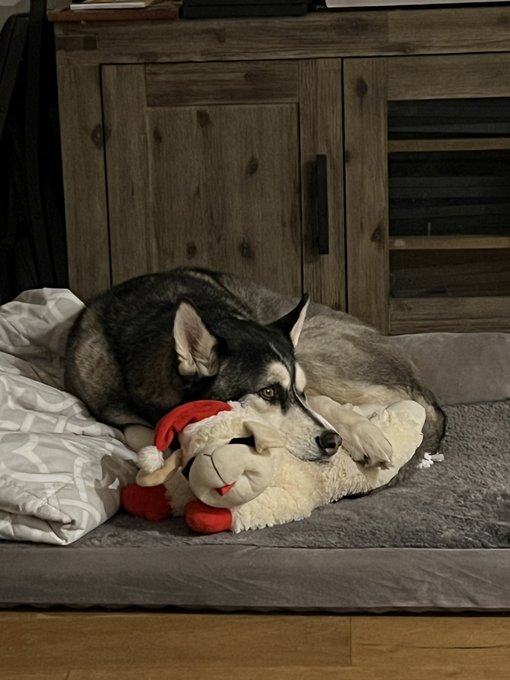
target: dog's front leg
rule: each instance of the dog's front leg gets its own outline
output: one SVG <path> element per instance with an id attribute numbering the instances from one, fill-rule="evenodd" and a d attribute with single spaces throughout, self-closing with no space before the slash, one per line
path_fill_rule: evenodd
<path id="1" fill-rule="evenodd" d="M 311 407 L 326 419 L 342 437 L 342 447 L 354 461 L 371 467 L 378 466 L 384 469 L 392 467 L 392 446 L 380 429 L 371 423 L 369 417 L 371 412 L 384 407 L 376 405 L 367 407 L 354 407 L 350 404 L 341 404 L 325 396 L 320 395 L 308 397 Z"/>
<path id="2" fill-rule="evenodd" d="M 142 425 L 129 425 L 124 427 L 123 431 L 126 445 L 137 454 L 144 447 L 152 445 L 154 441 L 154 429 L 150 427 Z"/>

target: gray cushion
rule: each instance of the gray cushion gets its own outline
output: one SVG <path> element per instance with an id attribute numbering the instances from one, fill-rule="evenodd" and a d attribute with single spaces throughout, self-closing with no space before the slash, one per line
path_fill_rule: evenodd
<path id="1" fill-rule="evenodd" d="M 510 398 L 510 333 L 491 332 L 487 333 L 447 333 L 438 332 L 396 336 L 389 340 L 407 354 L 417 367 L 425 383 L 435 394 L 440 404 L 445 405 L 451 404 L 501 400 Z"/>

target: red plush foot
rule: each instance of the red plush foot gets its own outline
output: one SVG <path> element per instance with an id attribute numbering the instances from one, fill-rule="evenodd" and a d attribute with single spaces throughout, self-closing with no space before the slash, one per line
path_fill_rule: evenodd
<path id="1" fill-rule="evenodd" d="M 230 530 L 232 526 L 232 514 L 230 510 L 226 508 L 217 508 L 206 505 L 197 499 L 189 502 L 185 507 L 185 520 L 187 525 L 194 531 L 198 533 L 209 534 Z"/>
<path id="2" fill-rule="evenodd" d="M 131 514 L 152 521 L 159 521 L 171 517 L 172 511 L 169 501 L 165 495 L 165 486 L 161 484 L 153 487 L 143 487 L 133 483 L 128 485 L 121 490 L 121 503 L 125 510 Z"/>

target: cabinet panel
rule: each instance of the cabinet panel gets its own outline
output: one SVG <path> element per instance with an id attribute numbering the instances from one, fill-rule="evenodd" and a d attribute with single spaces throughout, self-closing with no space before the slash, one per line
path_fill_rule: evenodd
<path id="1" fill-rule="evenodd" d="M 69 66 L 65 68 L 59 67 L 58 74 L 60 127 L 64 181 L 67 241 L 67 256 L 70 286 L 75 293 L 85 300 L 110 286 L 110 269 L 107 200 L 105 179 L 100 70 L 97 66 L 83 67 Z"/>
<path id="2" fill-rule="evenodd" d="M 345 258 L 343 196 L 341 60 L 313 60 L 293 62 L 259 62 L 104 66 L 102 82 L 106 138 L 106 163 L 112 284 L 142 273 L 178 266 L 204 266 L 226 270 L 295 296 L 307 291 L 314 300 L 345 309 Z M 316 162 L 318 155 L 326 157 L 329 236 L 327 254 L 318 252 Z"/>
<path id="3" fill-rule="evenodd" d="M 147 118 L 151 142 L 149 150 L 151 160 L 153 217 L 157 251 L 157 269 L 183 264 L 212 266 L 265 282 L 283 292 L 296 295 L 301 292 L 301 225 L 299 209 L 299 149 L 296 144 L 297 134 L 296 105 L 261 105 L 256 107 L 244 106 L 191 107 L 150 111 Z"/>
<path id="4" fill-rule="evenodd" d="M 111 285 L 130 277 L 155 270 L 157 266 L 157 256 L 154 226 L 152 218 L 152 188 L 150 172 L 149 143 L 147 136 L 144 106 L 145 98 L 144 66 L 124 67 L 109 66 L 102 69 L 103 102 L 105 126 L 106 183 L 108 198 L 109 243 L 111 268 Z"/>
<path id="5" fill-rule="evenodd" d="M 438 300 L 419 298 L 391 299 L 390 304 L 390 323 L 393 334 L 416 332 L 428 332 L 432 331 L 456 332 L 460 329 L 464 332 L 488 332 L 496 330 L 502 332 L 510 332 L 510 305 L 508 297 L 474 297 L 468 298 L 463 297 Z"/>
<path id="6" fill-rule="evenodd" d="M 388 91 L 387 96 L 389 100 L 404 100 L 445 98 L 446 99 L 476 97 L 501 97 L 509 95 L 510 81 L 510 54 L 480 54 L 439 57 L 398 57 L 386 59 L 388 74 Z"/>
<path id="7" fill-rule="evenodd" d="M 313 299 L 336 309 L 346 309 L 345 281 L 344 179 L 343 146 L 342 81 L 341 60 L 334 59 L 300 61 L 299 80 L 301 162 L 302 174 L 303 248 L 303 272 L 304 288 Z M 327 187 L 326 185 L 329 246 L 327 254 L 320 254 L 318 249 L 316 189 L 313 184 L 316 179 L 316 161 L 318 153 L 326 157 Z"/>
<path id="8" fill-rule="evenodd" d="M 510 175 L 510 55 L 457 56 L 348 60 L 345 65 L 347 249 L 349 283 L 348 310 L 389 333 L 417 332 L 427 330 L 500 330 L 509 327 L 504 317 L 510 317 L 510 223 L 508 183 Z M 372 267 L 378 266 L 379 285 L 372 277 Z M 372 234 L 378 234 L 379 251 L 374 247 Z"/>
<path id="9" fill-rule="evenodd" d="M 260 281 L 284 293 L 299 295 L 302 288 L 302 245 L 300 203 L 300 168 L 297 97 L 294 103 L 262 103 L 269 92 L 256 87 L 252 92 L 253 104 L 246 104 L 247 90 L 240 75 L 238 95 L 244 103 L 236 104 L 231 87 L 224 93 L 227 103 L 187 105 L 179 98 L 171 105 L 172 97 L 156 94 L 165 91 L 165 83 L 180 82 L 181 67 L 161 66 L 156 68 L 139 66 L 104 66 L 103 86 L 106 122 L 109 133 L 106 156 L 108 177 L 112 275 L 114 283 L 140 273 L 184 265 L 220 268 Z M 295 82 L 296 65 L 289 64 L 289 83 Z M 239 65 L 236 70 L 245 74 L 247 65 Z M 263 67 L 258 67 L 256 82 L 261 78 Z M 199 86 L 198 91 L 208 101 L 204 88 Z M 146 92 L 151 92 L 152 107 L 147 101 Z M 206 85 L 210 66 L 203 74 Z M 270 67 L 269 82 L 276 69 Z M 216 96 L 217 102 L 222 100 L 221 90 Z M 230 64 L 230 74 L 237 68 Z M 195 89 L 194 102 L 199 99 Z"/>
<path id="10" fill-rule="evenodd" d="M 389 229 L 388 222 L 387 127 L 386 111 L 387 69 L 385 60 L 366 59 L 344 61 L 345 125 L 345 156 L 347 272 L 348 279 L 347 306 L 350 313 L 376 326 L 386 334 L 389 324 L 388 307 L 389 287 L 388 238 Z"/>
<path id="11" fill-rule="evenodd" d="M 298 81 L 298 62 L 243 62 L 242 64 L 227 62 L 225 63 L 181 64 L 176 68 L 168 65 L 150 64 L 146 65 L 147 105 L 152 107 L 218 104 L 243 104 L 259 102 L 284 103 L 297 101 Z"/>

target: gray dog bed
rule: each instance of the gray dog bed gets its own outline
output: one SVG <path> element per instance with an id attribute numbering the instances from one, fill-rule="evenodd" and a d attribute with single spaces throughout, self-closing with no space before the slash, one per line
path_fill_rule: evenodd
<path id="1" fill-rule="evenodd" d="M 392 486 L 355 498 L 347 498 L 314 511 L 311 517 L 301 521 L 238 534 L 226 533 L 202 536 L 192 535 L 181 518 L 154 524 L 120 513 L 110 521 L 79 541 L 76 545 L 103 548 L 131 545 L 143 548 L 180 545 L 210 545 L 255 546 L 269 548 L 432 548 L 437 549 L 510 548 L 510 400 L 444 407 L 447 417 L 447 432 L 441 448 L 445 460 L 424 468 L 418 467 L 419 459 L 414 458 L 400 474 Z"/>
<path id="2" fill-rule="evenodd" d="M 347 498 L 319 509 L 303 521 L 239 534 L 193 535 L 180 518 L 152 524 L 118 511 L 114 466 L 94 468 L 90 488 L 80 490 L 87 508 L 86 521 L 45 518 L 46 528 L 33 535 L 41 540 L 5 540 L 0 543 L 0 606 L 133 606 L 342 612 L 509 611 L 510 528 L 510 334 L 490 333 L 482 334 L 424 334 L 390 339 L 414 360 L 444 406 L 448 426 L 441 450 L 445 460 L 423 468 L 415 456 L 390 487 L 356 498 Z M 68 402 L 69 395 L 58 392 L 60 356 L 52 351 L 53 371 L 48 368 L 48 339 L 56 338 L 41 327 L 40 343 L 19 342 L 19 348 L 3 346 L 6 369 L 0 382 L 4 389 L 13 375 L 20 379 L 18 360 L 30 365 L 30 377 L 22 376 L 24 401 L 30 380 L 58 391 L 45 393 L 45 403 Z M 59 434 L 44 434 L 45 447 L 53 441 L 55 450 L 70 429 L 73 447 L 106 445 L 124 475 L 132 463 L 116 456 L 115 433 L 102 431 L 80 415 L 73 403 L 69 415 L 57 417 Z M 54 291 L 49 294 L 56 319 L 61 319 L 63 302 L 76 306 L 67 294 Z M 3 322 L 21 328 L 11 312 L 20 313 L 19 305 L 3 311 Z M 5 486 L 9 487 L 7 450 L 0 450 Z M 81 502 L 65 493 L 66 512 Z M 94 526 L 92 522 L 98 497 L 103 506 Z M 2 424 L 9 436 L 14 425 L 4 417 Z M 11 509 L 12 521 L 22 522 L 24 515 Z M 37 302 L 38 311 L 47 303 L 39 292 Z M 47 309 L 38 317 L 47 323 Z M 8 344 L 8 331 L 1 337 Z M 24 329 L 28 327 L 23 307 Z M 36 363 L 43 357 L 44 369 Z M 68 545 L 48 545 L 60 541 Z"/>

